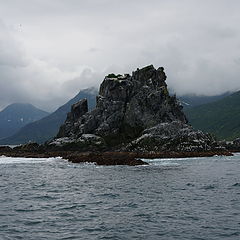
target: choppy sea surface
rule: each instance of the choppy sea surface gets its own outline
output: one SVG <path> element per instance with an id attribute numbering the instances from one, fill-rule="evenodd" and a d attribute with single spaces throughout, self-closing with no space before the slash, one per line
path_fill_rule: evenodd
<path id="1" fill-rule="evenodd" d="M 92 164 L 73 164 L 59 158 L 43 159 L 32 159 L 0 157 L 0 240 L 14 239 L 35 240 L 46 239 L 50 240 L 73 239 L 154 239 L 175 239 L 179 240 L 196 239 L 210 240 L 215 239 L 240 239 L 240 154 L 230 157 L 194 158 L 186 159 L 161 159 L 149 160 L 150 165 L 133 167 L 127 166 L 96 166 Z"/>

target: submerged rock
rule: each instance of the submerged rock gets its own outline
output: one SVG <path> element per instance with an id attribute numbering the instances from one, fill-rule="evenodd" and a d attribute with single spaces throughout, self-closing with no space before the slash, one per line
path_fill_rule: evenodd
<path id="1" fill-rule="evenodd" d="M 135 154 L 122 152 L 114 152 L 94 153 L 90 153 L 86 152 L 88 153 L 76 154 L 68 155 L 67 158 L 70 162 L 77 163 L 86 163 L 86 162 L 90 163 L 92 162 L 98 165 L 106 165 L 104 166 L 111 165 L 127 165 L 131 166 L 144 165 L 148 165 L 148 163 L 138 158 Z"/>
<path id="2" fill-rule="evenodd" d="M 57 136 L 49 145 L 71 150 L 86 151 L 101 151 L 110 150 L 139 151 L 143 152 L 156 151 L 209 151 L 221 149 L 216 142 L 210 135 L 204 134 L 200 131 L 195 131 L 187 124 L 187 120 L 178 101 L 175 96 L 170 96 L 168 92 L 164 68 L 161 67 L 156 69 L 151 65 L 137 70 L 131 75 L 127 74 L 123 75 L 117 75 L 111 74 L 107 76 L 101 84 L 97 98 L 96 108 L 88 113 L 87 100 L 85 99 L 73 105 L 71 111 L 68 115 L 65 123 L 61 127 Z"/>

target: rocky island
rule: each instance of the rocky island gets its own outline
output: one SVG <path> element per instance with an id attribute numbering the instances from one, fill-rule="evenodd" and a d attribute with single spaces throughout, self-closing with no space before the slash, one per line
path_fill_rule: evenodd
<path id="1" fill-rule="evenodd" d="M 224 155 L 231 155 L 224 146 L 220 144 L 210 135 L 194 129 L 190 126 L 182 110 L 182 107 L 175 95 L 171 96 L 168 91 L 166 80 L 166 75 L 162 66 L 157 69 L 152 65 L 134 71 L 132 75 L 128 74 L 121 75 L 109 74 L 101 84 L 96 101 L 96 108 L 88 112 L 88 104 L 86 98 L 72 105 L 71 112 L 68 113 L 66 121 L 60 128 L 56 137 L 42 145 L 32 144 L 12 149 L 0 150 L 4 155 L 24 155 L 32 156 L 37 154 L 40 156 L 61 156 L 74 162 L 95 162 L 102 165 L 108 165 L 125 164 L 132 165 L 145 164 L 138 158 L 182 157 Z"/>

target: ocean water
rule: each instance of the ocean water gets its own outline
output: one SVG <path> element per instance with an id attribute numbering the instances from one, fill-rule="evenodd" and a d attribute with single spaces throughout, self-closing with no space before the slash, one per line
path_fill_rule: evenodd
<path id="1" fill-rule="evenodd" d="M 161 159 L 149 160 L 150 165 L 133 167 L 125 166 L 96 166 L 92 164 L 73 164 L 59 158 L 45 159 L 32 159 L 0 157 L 0 240 L 21 239 L 27 240 L 54 239 L 58 240 L 65 239 L 152 239 L 175 239 L 179 240 L 196 239 L 212 240 L 217 239 L 240 239 L 240 154 L 230 157 L 194 158 L 186 159 Z"/>

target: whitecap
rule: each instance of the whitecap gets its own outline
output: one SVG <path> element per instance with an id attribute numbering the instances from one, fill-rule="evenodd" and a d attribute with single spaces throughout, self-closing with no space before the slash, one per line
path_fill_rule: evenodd
<path id="1" fill-rule="evenodd" d="M 34 163 L 41 163 L 53 161 L 58 159 L 62 159 L 60 157 L 52 158 L 28 158 L 14 157 L 10 157 L 0 156 L 0 164 L 17 164 Z"/>

